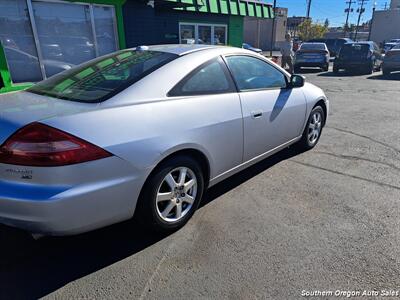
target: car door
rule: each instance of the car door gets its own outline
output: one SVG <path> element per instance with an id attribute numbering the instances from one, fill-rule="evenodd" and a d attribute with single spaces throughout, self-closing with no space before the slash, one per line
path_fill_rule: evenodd
<path id="1" fill-rule="evenodd" d="M 191 72 L 174 87 L 168 94 L 169 98 L 185 99 L 185 101 L 177 101 L 171 105 L 173 113 L 177 114 L 176 120 L 177 124 L 182 123 L 185 132 L 190 130 L 191 139 L 185 139 L 185 143 L 199 144 L 207 150 L 212 164 L 211 173 L 212 177 L 223 173 L 241 164 L 243 157 L 243 125 L 241 103 L 235 85 L 221 56 L 206 62 Z M 176 130 L 177 137 L 174 139 L 179 139 L 179 130 Z M 179 116 L 179 115 L 186 112 L 186 116 Z"/>
<path id="2" fill-rule="evenodd" d="M 244 161 L 247 161 L 257 156 L 261 155 L 282 145 L 300 136 L 305 122 L 306 114 L 306 100 L 301 88 L 289 88 L 287 78 L 285 74 L 271 63 L 260 57 L 248 55 L 229 55 L 224 58 L 236 83 L 239 93 L 242 107 L 244 132 Z"/>

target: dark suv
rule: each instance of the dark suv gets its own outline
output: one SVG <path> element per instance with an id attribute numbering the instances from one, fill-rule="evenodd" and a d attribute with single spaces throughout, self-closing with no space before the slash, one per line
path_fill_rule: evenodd
<path id="1" fill-rule="evenodd" d="M 344 38 L 330 39 L 322 38 L 320 39 L 313 39 L 309 41 L 314 43 L 316 42 L 321 43 L 325 43 L 327 46 L 331 57 L 336 57 L 336 56 L 339 52 L 342 46 L 347 43 L 354 42 L 350 39 L 348 38 Z"/>
<path id="2" fill-rule="evenodd" d="M 347 71 L 362 71 L 368 74 L 372 74 L 372 72 L 376 70 L 379 71 L 381 68 L 383 58 L 380 50 L 376 43 L 371 41 L 364 42 L 350 43 L 344 45 L 336 58 L 334 62 L 333 71 L 337 74 L 341 68 Z"/>

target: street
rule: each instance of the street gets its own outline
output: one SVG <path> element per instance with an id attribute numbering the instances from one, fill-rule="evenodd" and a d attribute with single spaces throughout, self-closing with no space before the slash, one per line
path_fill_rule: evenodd
<path id="1" fill-rule="evenodd" d="M 330 100 L 331 112 L 319 143 L 313 150 L 301 154 L 289 148 L 220 183 L 209 190 L 198 211 L 184 228 L 169 236 L 150 234 L 133 222 L 127 222 L 75 237 L 50 238 L 34 241 L 23 232 L 5 227 L 0 229 L 0 299 L 32 299 L 43 297 L 50 299 L 178 299 L 220 298 L 241 299 L 300 299 L 303 291 L 342 290 L 397 290 L 400 284 L 400 75 L 396 74 L 390 79 L 384 79 L 380 72 L 369 75 L 336 75 L 305 70 L 306 80 L 323 88 Z"/>

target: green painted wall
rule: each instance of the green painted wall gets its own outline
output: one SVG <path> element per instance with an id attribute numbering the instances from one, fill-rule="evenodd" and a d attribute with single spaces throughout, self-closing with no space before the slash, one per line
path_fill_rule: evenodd
<path id="1" fill-rule="evenodd" d="M 1 84 L 0 87 L 0 92 L 3 92 L 7 90 L 11 87 L 12 83 L 11 80 L 10 75 L 7 64 L 4 51 L 0 42 L 0 74 L 2 81 L 2 86 Z"/>
<path id="2" fill-rule="evenodd" d="M 242 47 L 243 39 L 243 30 L 244 18 L 241 16 L 230 16 L 229 18 L 228 31 L 228 44 L 231 46 L 239 47 L 241 48 Z"/>

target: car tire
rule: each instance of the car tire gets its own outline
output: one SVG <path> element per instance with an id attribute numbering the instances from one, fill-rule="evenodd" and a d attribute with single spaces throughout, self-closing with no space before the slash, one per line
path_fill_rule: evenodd
<path id="1" fill-rule="evenodd" d="M 321 69 L 326 72 L 329 71 L 329 64 L 326 65 Z"/>
<path id="2" fill-rule="evenodd" d="M 188 156 L 176 156 L 161 163 L 151 174 L 145 184 L 140 195 L 135 215 L 138 219 L 138 221 L 151 230 L 163 233 L 170 233 L 175 231 L 184 226 L 187 222 L 194 214 L 202 198 L 205 188 L 204 179 L 204 175 L 201 167 L 197 161 Z M 194 184 L 190 189 L 186 191 L 184 186 L 192 180 L 194 180 Z M 172 184 L 176 184 L 173 189 Z M 182 175 L 184 171 L 186 175 Z"/>
<path id="3" fill-rule="evenodd" d="M 306 125 L 301 138 L 299 142 L 297 143 L 297 147 L 302 151 L 306 151 L 311 149 L 315 147 L 319 140 L 321 135 L 325 120 L 325 115 L 324 111 L 321 106 L 317 106 L 313 108 L 310 114 Z"/>
<path id="4" fill-rule="evenodd" d="M 373 74 L 374 70 L 374 64 L 373 64 L 367 68 L 366 73 L 368 75 Z"/>
<path id="5" fill-rule="evenodd" d="M 338 74 L 339 72 L 339 68 L 337 66 L 333 66 L 333 73 Z"/>
<path id="6" fill-rule="evenodd" d="M 389 78 L 391 74 L 390 70 L 383 69 L 382 72 L 384 77 L 388 78 L 388 76 Z"/>

